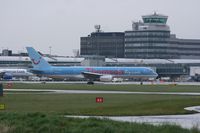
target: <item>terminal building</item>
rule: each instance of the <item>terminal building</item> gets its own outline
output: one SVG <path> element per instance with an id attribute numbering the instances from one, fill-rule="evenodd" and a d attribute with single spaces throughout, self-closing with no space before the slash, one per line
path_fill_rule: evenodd
<path id="1" fill-rule="evenodd" d="M 91 35 L 89 35 L 86 37 L 81 37 L 81 41 L 80 47 L 81 55 L 98 55 L 107 57 L 112 58 L 123 58 L 124 56 L 124 32 L 102 32 L 100 29 L 100 25 L 96 25 L 95 28 L 96 28 L 96 32 L 91 33 Z"/>
<path id="2" fill-rule="evenodd" d="M 107 57 L 125 58 L 144 59 L 200 59 L 200 39 L 181 39 L 177 38 L 175 34 L 171 34 L 170 28 L 167 24 L 168 16 L 163 15 L 155 13 L 154 14 L 142 16 L 142 21 L 132 23 L 132 30 L 126 31 L 122 33 L 112 32 L 98 32 L 98 30 L 87 37 L 81 37 L 80 45 L 81 47 L 81 55 L 99 55 Z"/>
<path id="3" fill-rule="evenodd" d="M 139 21 L 140 22 L 133 22 L 131 31 L 125 31 L 125 54 L 124 58 L 133 58 L 152 59 L 156 59 L 154 58 L 163 59 L 200 59 L 200 38 L 199 40 L 191 39 L 182 39 L 176 38 L 176 35 L 170 33 L 170 27 L 166 24 L 167 22 L 168 17 L 166 16 L 154 13 L 153 15 L 148 15 L 142 16 L 142 18 L 143 22 Z"/>
<path id="4" fill-rule="evenodd" d="M 125 57 L 128 58 L 133 58 L 152 59 L 159 58 L 163 59 L 167 59 L 178 58 L 178 57 L 174 51 L 170 52 L 171 49 L 174 49 L 174 47 L 170 47 L 169 41 L 170 39 L 170 29 L 168 25 L 166 25 L 167 20 L 167 16 L 161 15 L 159 15 L 155 13 L 156 14 L 144 16 L 142 17 L 143 21 L 144 22 L 138 21 L 140 22 L 133 22 L 131 31 L 125 31 Z"/>

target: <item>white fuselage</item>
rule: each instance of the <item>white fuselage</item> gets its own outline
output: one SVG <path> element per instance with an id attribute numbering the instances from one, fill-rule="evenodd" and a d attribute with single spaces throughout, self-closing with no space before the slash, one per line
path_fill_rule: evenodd
<path id="1" fill-rule="evenodd" d="M 29 76 L 33 74 L 29 72 L 25 69 L 0 69 L 0 73 L 2 73 L 3 72 L 8 74 L 8 73 L 12 75 L 13 76 Z"/>

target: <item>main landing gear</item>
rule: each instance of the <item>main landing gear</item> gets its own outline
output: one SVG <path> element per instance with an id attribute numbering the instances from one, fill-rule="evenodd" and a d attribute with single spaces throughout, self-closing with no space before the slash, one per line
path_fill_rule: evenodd
<path id="1" fill-rule="evenodd" d="M 93 85 L 95 83 L 92 81 L 88 81 L 87 84 L 89 85 Z"/>

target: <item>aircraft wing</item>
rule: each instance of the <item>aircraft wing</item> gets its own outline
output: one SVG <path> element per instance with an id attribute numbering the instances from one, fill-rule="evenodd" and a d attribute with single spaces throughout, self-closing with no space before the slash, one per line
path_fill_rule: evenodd
<path id="1" fill-rule="evenodd" d="M 32 69 L 30 69 L 30 72 L 34 74 L 39 75 L 43 72 L 42 70 Z"/>
<path id="2" fill-rule="evenodd" d="M 95 80 L 98 79 L 103 75 L 101 74 L 89 72 L 82 72 L 82 75 L 87 79 L 91 79 Z"/>
<path id="3" fill-rule="evenodd" d="M 32 69 L 29 71 L 34 72 L 39 72 L 37 73 L 42 72 L 42 70 Z"/>

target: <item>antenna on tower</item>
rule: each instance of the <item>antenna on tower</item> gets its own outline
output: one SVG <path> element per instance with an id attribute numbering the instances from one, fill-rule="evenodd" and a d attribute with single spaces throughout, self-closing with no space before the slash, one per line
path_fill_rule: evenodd
<path id="1" fill-rule="evenodd" d="M 153 14 L 156 15 L 157 15 L 157 13 L 155 9 Z"/>
<path id="2" fill-rule="evenodd" d="M 100 28 L 101 30 L 101 25 L 95 25 L 94 27 L 96 31 L 97 32 L 101 32 Z"/>

